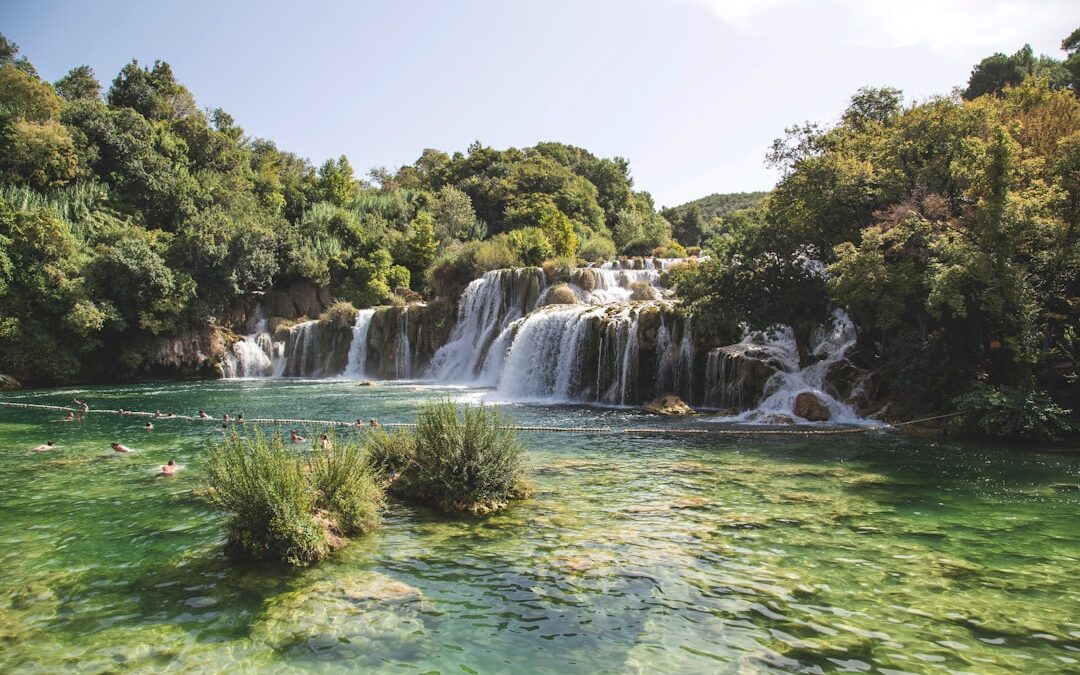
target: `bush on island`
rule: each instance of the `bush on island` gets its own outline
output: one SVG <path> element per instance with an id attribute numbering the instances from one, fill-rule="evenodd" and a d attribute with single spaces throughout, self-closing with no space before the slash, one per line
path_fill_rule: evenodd
<path id="1" fill-rule="evenodd" d="M 331 450 L 316 449 L 308 459 L 296 456 L 278 435 L 268 437 L 257 431 L 250 438 L 231 433 L 208 456 L 206 495 L 213 504 L 229 512 L 227 548 L 232 555 L 257 559 L 279 560 L 295 566 L 304 566 L 322 559 L 346 543 L 345 537 L 366 533 L 378 526 L 384 495 L 363 457 L 363 449 L 356 443 L 334 444 Z"/>
<path id="2" fill-rule="evenodd" d="M 482 515 L 506 508 L 511 501 L 527 498 L 529 492 L 523 458 L 524 451 L 514 432 L 496 408 L 482 406 L 466 406 L 460 409 L 450 401 L 426 404 L 418 414 L 416 431 L 389 433 L 377 431 L 369 437 L 366 449 L 369 465 L 382 476 L 394 477 L 389 490 L 409 500 L 433 505 L 446 512 Z"/>

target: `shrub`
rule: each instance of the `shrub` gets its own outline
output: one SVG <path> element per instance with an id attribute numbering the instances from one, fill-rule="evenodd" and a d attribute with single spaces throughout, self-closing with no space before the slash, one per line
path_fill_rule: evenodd
<path id="1" fill-rule="evenodd" d="M 655 290 L 649 282 L 645 281 L 638 281 L 630 284 L 631 294 L 630 301 L 644 301 L 655 300 L 657 295 Z"/>
<path id="2" fill-rule="evenodd" d="M 368 442 L 368 462 L 386 475 L 393 470 L 401 474 L 390 488 L 396 493 L 413 500 L 433 504 L 446 512 L 481 514 L 489 513 L 506 507 L 510 501 L 527 497 L 522 447 L 497 410 L 479 406 L 467 406 L 460 410 L 451 402 L 428 403 L 419 413 L 415 432 L 403 434 L 374 434 Z"/>
<path id="3" fill-rule="evenodd" d="M 370 470 L 361 445 L 353 442 L 333 445 L 332 449 L 316 452 L 309 461 L 309 476 L 316 493 L 319 508 L 324 509 L 332 518 L 338 533 L 342 535 L 364 534 L 378 526 L 384 499 L 383 491 L 376 482 L 374 473 Z"/>
<path id="4" fill-rule="evenodd" d="M 383 496 L 355 444 L 345 444 L 328 451 L 320 451 L 312 460 L 303 460 L 288 450 L 279 435 L 268 437 L 257 431 L 250 439 L 232 433 L 210 452 L 207 465 L 207 495 L 211 502 L 230 513 L 228 550 L 234 555 L 282 561 L 292 565 L 303 566 L 322 559 L 344 544 L 344 536 L 366 532 L 376 526 Z"/>
<path id="5" fill-rule="evenodd" d="M 578 301 L 577 297 L 573 290 L 566 284 L 561 283 L 551 287 L 545 295 L 544 305 L 561 305 L 576 304 Z"/>
<path id="6" fill-rule="evenodd" d="M 355 322 L 357 311 L 350 302 L 338 301 L 331 305 L 320 315 L 319 319 L 322 324 L 335 328 L 348 328 L 353 326 Z"/>
<path id="7" fill-rule="evenodd" d="M 510 247 L 516 254 L 523 264 L 530 266 L 540 266 L 542 262 L 555 254 L 555 250 L 548 236 L 542 229 L 534 227 L 525 227 L 509 232 L 508 241 Z"/>
<path id="8" fill-rule="evenodd" d="M 977 431 L 989 436 L 1043 440 L 1057 440 L 1073 431 L 1066 418 L 1072 412 L 1057 405 L 1045 391 L 1016 387 L 982 385 L 975 390 L 954 399 L 954 405 L 961 411 L 969 412 L 961 418 L 961 426 L 969 431 Z"/>
<path id="9" fill-rule="evenodd" d="M 614 243 L 610 238 L 599 236 L 594 236 L 585 240 L 580 246 L 578 251 L 578 255 L 585 260 L 593 262 L 601 262 L 615 259 L 617 255 L 617 251 Z"/>

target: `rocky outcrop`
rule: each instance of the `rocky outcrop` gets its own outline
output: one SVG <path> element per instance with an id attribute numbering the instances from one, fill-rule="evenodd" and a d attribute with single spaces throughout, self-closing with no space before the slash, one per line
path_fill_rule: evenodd
<path id="1" fill-rule="evenodd" d="M 815 422 L 827 421 L 831 418 L 831 414 L 829 410 L 813 392 L 801 392 L 796 397 L 794 402 L 793 411 L 795 415 L 808 421 Z"/>
<path id="2" fill-rule="evenodd" d="M 332 291 L 327 287 L 321 287 L 307 281 L 298 281 L 290 284 L 283 289 L 268 291 L 261 297 L 260 301 L 267 316 L 295 320 L 303 317 L 314 318 L 320 316 L 323 311 L 332 304 Z"/>
<path id="3" fill-rule="evenodd" d="M 188 330 L 175 337 L 159 339 L 154 346 L 153 354 L 148 365 L 148 370 L 155 374 L 161 372 L 182 377 L 212 377 L 220 375 L 220 363 L 224 357 L 227 345 L 233 338 L 217 325 L 208 323 Z"/>
<path id="4" fill-rule="evenodd" d="M 675 415 L 686 415 L 695 413 L 694 409 L 687 404 L 680 398 L 673 394 L 665 394 L 642 406 L 642 409 L 651 413 L 670 416 Z"/>
<path id="5" fill-rule="evenodd" d="M 558 284 L 549 289 L 544 298 L 544 305 L 569 305 L 578 303 L 578 298 L 572 289 L 566 284 Z"/>
<path id="6" fill-rule="evenodd" d="M 22 386 L 20 382 L 13 376 L 0 373 L 0 389 L 12 390 L 13 389 L 20 389 Z"/>
<path id="7" fill-rule="evenodd" d="M 425 373 L 435 352 L 446 342 L 451 327 L 453 314 L 452 307 L 447 302 L 430 302 L 403 306 L 377 307 L 368 331 L 366 373 L 380 379 L 397 379 L 419 377 Z"/>
<path id="8" fill-rule="evenodd" d="M 740 343 L 714 349 L 709 353 L 706 365 L 707 382 L 705 396 L 706 404 L 711 407 L 744 410 L 754 407 L 762 398 L 767 384 L 773 375 L 784 368 L 783 356 L 768 347 Z"/>

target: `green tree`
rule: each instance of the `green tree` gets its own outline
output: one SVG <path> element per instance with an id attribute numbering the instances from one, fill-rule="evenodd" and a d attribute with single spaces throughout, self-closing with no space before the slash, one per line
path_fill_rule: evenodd
<path id="1" fill-rule="evenodd" d="M 62 78 L 55 83 L 56 92 L 67 101 L 90 100 L 100 100 L 101 94 L 101 85 L 97 80 L 91 67 L 87 65 L 80 65 L 72 69 Z"/>
<path id="2" fill-rule="evenodd" d="M 409 271 L 418 289 L 424 277 L 424 273 L 434 260 L 438 249 L 438 243 L 435 237 L 434 222 L 431 214 L 425 211 L 420 211 L 413 220 L 411 224 L 405 240 L 405 254 L 402 262 Z"/>
<path id="3" fill-rule="evenodd" d="M 354 176 L 352 167 L 346 156 L 342 155 L 336 160 L 332 159 L 328 160 L 320 167 L 318 177 L 318 189 L 323 199 L 339 206 L 347 206 L 355 200 L 359 193 L 359 186 Z"/>

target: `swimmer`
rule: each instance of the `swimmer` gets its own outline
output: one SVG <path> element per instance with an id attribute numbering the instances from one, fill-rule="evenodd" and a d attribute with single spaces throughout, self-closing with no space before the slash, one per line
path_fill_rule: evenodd
<path id="1" fill-rule="evenodd" d="M 223 434 L 227 433 L 228 429 L 228 425 L 224 423 L 220 427 L 215 429 L 214 432 Z"/>
<path id="2" fill-rule="evenodd" d="M 40 445 L 33 448 L 32 452 L 42 452 L 52 450 L 55 446 L 55 442 L 50 441 L 45 444 Z"/>
<path id="3" fill-rule="evenodd" d="M 77 421 L 73 412 L 68 412 L 68 413 L 64 421 L 66 422 L 70 422 Z"/>
<path id="4" fill-rule="evenodd" d="M 301 436 L 294 430 L 290 430 L 290 442 L 297 443 L 304 442 L 305 438 Z"/>
<path id="5" fill-rule="evenodd" d="M 149 421 L 147 421 L 144 427 L 146 431 L 150 431 L 154 429 L 154 425 Z"/>
<path id="6" fill-rule="evenodd" d="M 166 418 L 171 418 L 175 417 L 175 413 L 171 412 L 167 412 L 165 415 Z"/>
<path id="7" fill-rule="evenodd" d="M 226 414 L 223 415 L 223 420 L 224 422 L 228 422 L 232 420 L 231 419 L 230 415 L 226 413 Z"/>
<path id="8" fill-rule="evenodd" d="M 131 452 L 133 450 L 117 442 L 113 442 L 111 445 L 112 449 L 117 452 L 126 453 Z"/>
<path id="9" fill-rule="evenodd" d="M 154 416 L 155 418 L 159 418 L 161 417 L 161 413 L 160 410 L 155 410 Z"/>
<path id="10" fill-rule="evenodd" d="M 239 423 L 243 423 L 243 413 L 240 413 L 236 418 L 236 422 Z"/>
<path id="11" fill-rule="evenodd" d="M 80 414 L 76 414 L 75 417 L 74 421 L 78 422 L 82 422 L 83 420 L 83 416 Z"/>
<path id="12" fill-rule="evenodd" d="M 362 419 L 358 418 L 355 423 L 355 427 L 360 427 L 364 426 Z"/>
<path id="13" fill-rule="evenodd" d="M 83 413 L 89 412 L 88 404 L 84 402 L 77 399 L 77 396 L 73 396 L 73 402 L 81 407 Z"/>
<path id="14" fill-rule="evenodd" d="M 321 437 L 320 443 L 323 450 L 332 450 L 332 444 L 329 438 L 328 439 L 328 434 L 324 433 Z"/>
<path id="15" fill-rule="evenodd" d="M 178 467 L 174 459 L 170 459 L 167 464 L 161 467 L 161 474 L 165 476 L 172 476 L 176 474 Z"/>
<path id="16" fill-rule="evenodd" d="M 369 424 L 371 428 L 376 428 L 381 426 L 379 422 L 375 419 L 373 418 L 369 420 Z"/>
<path id="17" fill-rule="evenodd" d="M 198 412 L 198 418 L 201 419 L 209 419 L 210 416 L 203 410 L 201 408 Z"/>

